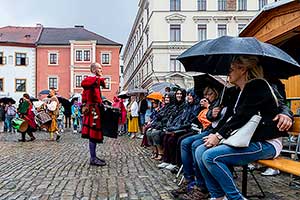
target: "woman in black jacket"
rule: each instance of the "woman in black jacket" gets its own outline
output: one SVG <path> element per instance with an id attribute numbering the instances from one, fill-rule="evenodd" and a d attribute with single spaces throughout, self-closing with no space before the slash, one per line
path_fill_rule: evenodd
<path id="1" fill-rule="evenodd" d="M 281 137 L 286 136 L 286 130 L 281 128 L 277 128 L 277 124 L 276 120 L 280 111 L 278 105 L 278 101 L 273 91 L 265 80 L 263 80 L 263 70 L 259 63 L 259 59 L 255 56 L 238 56 L 233 59 L 229 73 L 229 81 L 240 89 L 240 93 L 235 104 L 232 117 L 220 128 L 215 132 L 204 138 L 205 143 L 197 148 L 195 155 L 197 162 L 211 196 L 217 200 L 221 200 L 225 196 L 229 199 L 245 199 L 236 186 L 234 182 L 233 177 L 228 166 L 244 165 L 260 159 L 271 159 L 278 156 L 282 148 Z M 228 138 L 233 130 L 240 128 L 249 121 L 252 116 L 259 113 L 262 117 L 261 121 L 256 130 L 248 147 L 242 148 L 233 147 L 218 143 L 224 138 Z"/>

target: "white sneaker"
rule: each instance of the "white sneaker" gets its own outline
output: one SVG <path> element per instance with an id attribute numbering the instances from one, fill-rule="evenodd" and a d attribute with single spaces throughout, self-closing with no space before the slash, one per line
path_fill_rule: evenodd
<path id="1" fill-rule="evenodd" d="M 172 170 L 178 166 L 176 165 L 170 164 L 164 168 L 167 168 L 165 169 Z"/>
<path id="2" fill-rule="evenodd" d="M 256 166 L 250 163 L 248 164 L 248 168 L 251 172 L 252 171 L 256 168 Z"/>
<path id="3" fill-rule="evenodd" d="M 156 166 L 161 169 L 166 167 L 170 165 L 171 164 L 167 163 L 164 162 L 158 165 Z"/>
<path id="4" fill-rule="evenodd" d="M 275 169 L 269 168 L 264 172 L 260 174 L 264 176 L 274 176 L 280 174 L 280 171 Z"/>
<path id="5" fill-rule="evenodd" d="M 74 134 L 77 133 L 77 130 L 74 130 L 73 132 Z"/>

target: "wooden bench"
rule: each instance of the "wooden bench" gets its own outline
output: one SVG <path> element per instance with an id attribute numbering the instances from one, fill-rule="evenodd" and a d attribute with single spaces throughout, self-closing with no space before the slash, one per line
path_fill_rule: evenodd
<path id="1" fill-rule="evenodd" d="M 299 176 L 300 176 L 300 162 L 298 161 L 285 158 L 281 157 L 278 157 L 278 158 L 270 160 L 261 160 L 255 161 L 259 164 L 270 168 L 281 170 L 280 171 L 288 173 L 292 175 Z M 242 177 L 242 194 L 246 197 L 250 197 L 248 196 L 247 195 L 247 187 L 248 171 L 251 174 L 262 194 L 263 195 L 254 195 L 257 197 L 265 197 L 265 195 L 260 185 L 256 179 L 252 171 L 248 169 L 248 166 L 243 166 Z M 295 155 L 294 159 L 298 158 L 297 154 L 299 153 L 299 147 L 300 121 L 300 117 L 298 116 L 294 118 L 294 123 L 290 130 L 289 129 L 289 134 L 294 136 L 298 136 L 298 140 L 297 145 L 295 151 L 289 151 L 289 153 L 294 153 Z"/>

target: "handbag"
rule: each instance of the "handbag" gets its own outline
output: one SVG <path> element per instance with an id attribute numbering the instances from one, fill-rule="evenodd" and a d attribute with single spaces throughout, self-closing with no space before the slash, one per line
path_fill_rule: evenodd
<path id="1" fill-rule="evenodd" d="M 253 115 L 249 121 L 243 126 L 240 128 L 233 131 L 227 139 L 223 139 L 219 142 L 222 144 L 225 144 L 234 147 L 248 147 L 252 137 L 256 129 L 262 118 L 260 115 L 260 113 Z M 261 79 L 264 80 L 266 82 L 276 103 L 276 104 L 278 108 L 278 100 L 274 93 L 273 89 L 265 79 Z"/>
<path id="2" fill-rule="evenodd" d="M 251 139 L 262 117 L 258 114 L 254 115 L 251 118 L 245 125 L 240 128 L 233 131 L 230 136 L 226 139 L 222 139 L 220 142 L 221 144 L 225 144 L 234 147 L 248 147 Z"/>

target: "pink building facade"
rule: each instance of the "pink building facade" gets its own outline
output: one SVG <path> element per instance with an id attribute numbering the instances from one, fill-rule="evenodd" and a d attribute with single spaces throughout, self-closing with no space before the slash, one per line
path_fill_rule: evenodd
<path id="1" fill-rule="evenodd" d="M 119 68 L 120 64 L 119 62 L 120 52 L 122 45 L 114 42 L 108 39 L 87 30 L 82 27 L 77 27 L 73 28 L 44 28 L 39 41 L 37 44 L 37 75 L 36 79 L 37 87 L 37 91 L 52 88 L 56 88 L 62 97 L 69 98 L 82 92 L 81 83 L 85 76 L 91 75 L 89 67 L 92 62 L 99 62 L 103 67 L 104 75 L 106 79 L 107 89 L 102 89 L 102 95 L 106 97 L 107 99 L 112 100 L 114 95 L 118 92 L 119 86 Z"/>

